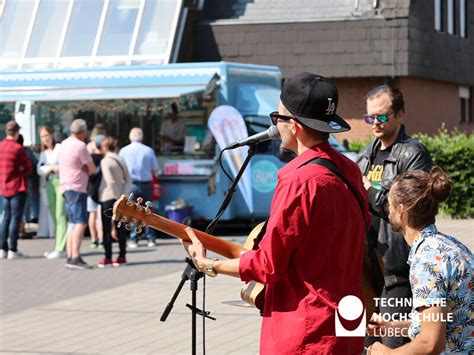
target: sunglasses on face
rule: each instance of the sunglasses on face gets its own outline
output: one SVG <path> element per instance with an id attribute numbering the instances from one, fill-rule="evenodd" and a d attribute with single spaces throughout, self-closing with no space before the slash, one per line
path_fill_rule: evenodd
<path id="1" fill-rule="evenodd" d="M 278 111 L 275 111 L 269 114 L 271 121 L 276 126 L 279 119 L 287 121 L 296 118 L 288 116 L 279 114 Z"/>
<path id="2" fill-rule="evenodd" d="M 373 124 L 375 120 L 376 120 L 381 123 L 386 123 L 389 119 L 391 117 L 389 116 L 395 112 L 391 111 L 385 114 L 367 115 L 365 115 L 363 116 L 366 123 L 369 124 Z"/>

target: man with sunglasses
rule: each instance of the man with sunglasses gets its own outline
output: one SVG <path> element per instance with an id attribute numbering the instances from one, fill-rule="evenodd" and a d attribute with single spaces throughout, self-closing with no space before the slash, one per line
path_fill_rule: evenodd
<path id="1" fill-rule="evenodd" d="M 393 319 L 406 316 L 411 312 L 411 308 L 403 301 L 412 297 L 409 281 L 409 265 L 407 264 L 409 248 L 401 234 L 392 230 L 388 220 L 387 207 L 388 193 L 391 185 L 396 176 L 407 171 L 419 169 L 429 171 L 432 164 L 430 155 L 423 145 L 405 133 L 405 128 L 402 123 L 405 118 L 405 106 L 403 95 L 399 89 L 386 85 L 374 87 L 367 95 L 367 113 L 364 117 L 365 122 L 370 125 L 375 138 L 372 143 L 361 151 L 358 162 L 369 197 L 369 208 L 372 215 L 372 226 L 369 235 L 373 240 L 378 242 L 378 249 L 383 258 L 385 269 L 384 279 L 385 283 L 380 302 L 380 314 L 389 314 Z M 399 347 L 410 340 L 406 337 L 384 337 L 381 342 L 392 348 Z M 394 300 L 398 300 L 398 305 L 394 306 Z"/>
<path id="2" fill-rule="evenodd" d="M 369 221 L 367 193 L 363 186 L 361 174 L 356 164 L 332 148 L 328 142 L 329 134 L 346 131 L 351 128 L 336 112 L 338 100 L 337 88 L 323 77 L 309 73 L 300 73 L 286 80 L 281 93 L 278 111 L 270 114 L 272 123 L 276 125 L 281 136 L 282 147 L 294 152 L 298 155 L 279 171 L 277 184 L 264 234 L 257 249 L 246 252 L 236 259 L 224 260 L 207 259 L 204 248 L 190 228 L 187 232 L 192 241 L 192 245 L 184 243 L 197 268 L 211 276 L 222 274 L 238 277 L 244 281 L 257 281 L 266 285 L 260 345 L 260 354 L 360 354 L 363 350 L 363 337 L 347 336 L 336 336 L 336 319 L 340 319 L 337 306 L 344 297 L 352 295 L 362 299 L 361 276 L 364 249 L 365 221 Z M 315 164 L 314 160 L 319 158 L 331 162 L 354 188 L 354 194 L 343 180 L 324 166 Z M 362 318 L 362 301 L 360 306 Z"/>

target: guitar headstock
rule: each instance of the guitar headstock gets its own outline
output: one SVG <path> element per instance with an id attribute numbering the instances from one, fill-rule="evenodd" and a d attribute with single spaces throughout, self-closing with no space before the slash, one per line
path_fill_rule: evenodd
<path id="1" fill-rule="evenodd" d="M 148 201 L 145 204 L 145 206 L 142 206 L 143 198 L 139 197 L 136 202 L 133 199 L 133 193 L 128 196 L 122 195 L 114 204 L 112 212 L 112 219 L 118 222 L 118 226 L 120 229 L 121 224 L 125 224 L 125 228 L 128 230 L 132 230 L 132 225 L 137 225 L 136 230 L 137 233 L 141 233 L 143 227 L 147 225 L 147 217 L 152 214 L 152 202 Z"/>

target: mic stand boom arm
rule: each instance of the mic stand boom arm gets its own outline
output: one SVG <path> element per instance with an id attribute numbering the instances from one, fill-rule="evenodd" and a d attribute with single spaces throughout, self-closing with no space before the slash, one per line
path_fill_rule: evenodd
<path id="1" fill-rule="evenodd" d="M 247 156 L 230 187 L 227 191 L 223 202 L 221 206 L 216 214 L 216 216 L 212 222 L 206 228 L 205 233 L 212 234 L 221 216 L 228 206 L 236 190 L 238 182 L 239 182 L 242 176 L 252 157 L 256 154 L 257 150 L 257 142 L 250 145 Z"/>

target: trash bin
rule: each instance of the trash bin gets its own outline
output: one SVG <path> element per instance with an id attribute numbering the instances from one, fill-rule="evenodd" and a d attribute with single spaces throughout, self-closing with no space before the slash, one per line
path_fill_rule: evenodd
<path id="1" fill-rule="evenodd" d="M 187 204 L 182 200 L 178 200 L 173 202 L 170 204 L 165 206 L 165 211 L 167 218 L 173 221 L 190 226 L 192 221 L 193 206 Z"/>

